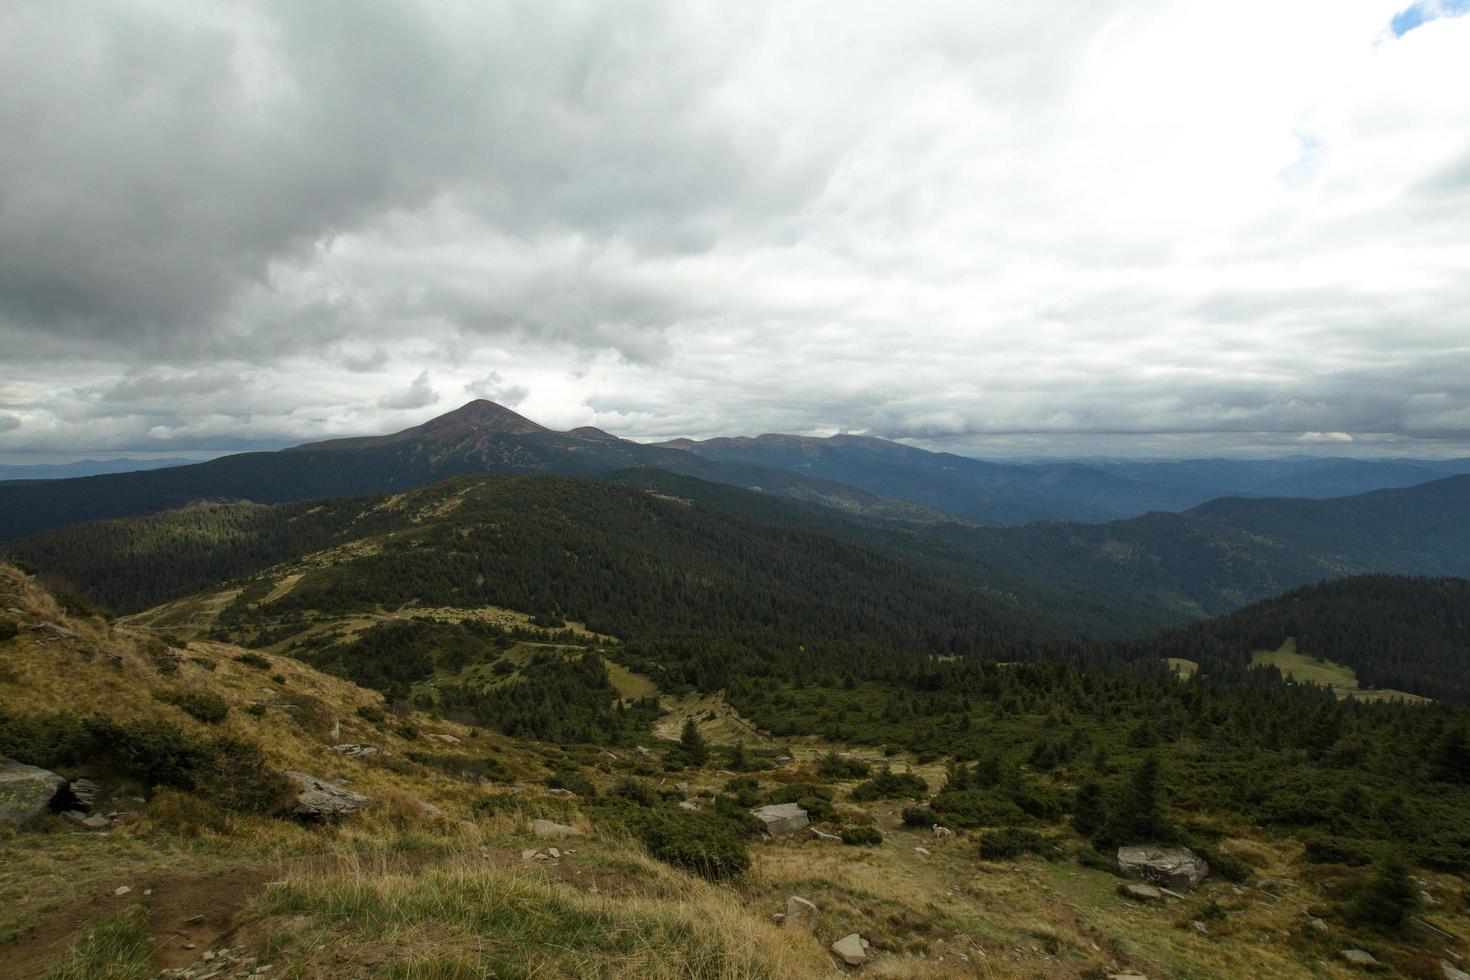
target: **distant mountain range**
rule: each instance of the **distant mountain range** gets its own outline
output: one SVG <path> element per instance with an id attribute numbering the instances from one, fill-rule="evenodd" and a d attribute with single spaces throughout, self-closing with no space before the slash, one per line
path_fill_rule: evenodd
<path id="1" fill-rule="evenodd" d="M 190 464 L 196 461 L 181 458 L 133 459 L 118 458 L 104 460 L 88 459 L 62 464 L 0 464 L 0 483 L 18 480 L 48 480 L 73 478 L 103 474 L 119 473 L 157 469 Z"/>
<path id="2" fill-rule="evenodd" d="M 399 433 L 313 443 L 281 451 L 238 454 L 203 463 L 51 481 L 0 484 L 0 541 L 86 520 L 153 513 L 197 502 L 243 500 L 265 503 L 406 490 L 453 476 L 475 474 L 553 474 L 597 479 L 628 468 L 650 468 L 762 492 L 867 518 L 933 524 L 953 519 L 1008 526 L 1047 519 L 1100 523 L 1157 511 L 1177 513 L 1223 495 L 1325 497 L 1418 484 L 1470 469 L 1470 460 L 1393 462 L 1323 459 L 1252 461 L 1211 460 L 1021 464 L 987 462 L 864 436 L 807 437 L 783 435 L 641 444 L 587 426 L 563 432 L 548 429 L 498 404 L 481 400 Z"/>

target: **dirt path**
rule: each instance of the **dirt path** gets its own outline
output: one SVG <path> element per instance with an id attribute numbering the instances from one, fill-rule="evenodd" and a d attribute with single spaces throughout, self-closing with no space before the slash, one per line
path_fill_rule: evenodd
<path id="1" fill-rule="evenodd" d="M 304 874 L 325 873 L 355 865 L 351 858 L 309 857 L 257 863 L 211 873 L 188 872 L 138 877 L 123 896 L 114 895 L 112 887 L 99 884 L 95 896 L 78 899 L 39 919 L 25 934 L 0 947 L 0 980 L 43 977 L 96 919 L 146 902 L 153 945 L 152 967 L 155 971 L 190 965 L 207 949 L 227 942 L 238 925 L 238 914 L 268 883 Z M 441 854 L 409 853 L 388 857 L 388 865 L 410 870 L 444 859 Z"/>

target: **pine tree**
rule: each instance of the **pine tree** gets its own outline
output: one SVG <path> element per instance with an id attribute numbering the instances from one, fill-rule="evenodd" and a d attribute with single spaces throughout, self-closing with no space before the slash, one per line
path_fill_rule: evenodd
<path id="1" fill-rule="evenodd" d="M 1106 824 L 1106 811 L 1102 788 L 1096 781 L 1089 781 L 1081 786 L 1076 795 L 1071 823 L 1074 830 L 1082 837 L 1090 839 L 1103 830 Z"/>
<path id="2" fill-rule="evenodd" d="M 1119 797 L 1112 816 L 1112 836 L 1122 842 L 1140 842 L 1164 839 L 1169 833 L 1163 814 L 1159 786 L 1159 762 L 1155 756 L 1149 755 L 1135 770 Z"/>
<path id="3" fill-rule="evenodd" d="M 1374 878 L 1359 892 L 1346 909 L 1347 917 L 1355 923 L 1382 926 L 1395 929 L 1403 928 L 1421 903 L 1419 890 L 1401 860 L 1394 858 L 1384 864 Z"/>
<path id="4" fill-rule="evenodd" d="M 684 754 L 692 766 L 701 766 L 707 761 L 709 752 L 708 747 L 693 718 L 691 716 L 686 722 L 681 734 L 680 743 Z"/>

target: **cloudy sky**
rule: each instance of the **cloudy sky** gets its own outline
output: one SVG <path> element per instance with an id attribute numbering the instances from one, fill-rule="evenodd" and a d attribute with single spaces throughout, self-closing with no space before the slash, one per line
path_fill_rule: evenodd
<path id="1" fill-rule="evenodd" d="M 12 0 L 0 7 L 0 455 L 12 463 L 121 453 L 200 454 L 403 428 L 478 396 L 495 399 L 555 428 L 589 424 L 641 439 L 783 431 L 863 431 L 984 456 L 1064 454 L 1470 454 L 1470 15 L 1470 0 L 1343 0 L 705 3 L 696 1 L 171 3 Z"/>

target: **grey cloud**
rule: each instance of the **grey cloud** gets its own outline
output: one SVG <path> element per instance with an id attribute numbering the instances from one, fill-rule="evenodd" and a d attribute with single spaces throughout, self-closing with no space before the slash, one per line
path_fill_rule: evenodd
<path id="1" fill-rule="evenodd" d="M 342 363 L 347 370 L 358 373 L 375 371 L 387 365 L 389 359 L 386 351 L 380 347 L 367 354 L 357 355 L 348 355 L 344 357 Z"/>
<path id="2" fill-rule="evenodd" d="M 397 393 L 382 396 L 378 401 L 379 408 L 398 410 L 417 409 L 438 403 L 440 396 L 431 386 L 427 371 L 423 371 L 403 390 Z"/>
<path id="3" fill-rule="evenodd" d="M 519 404 L 529 396 L 530 390 L 524 386 L 510 384 L 495 370 L 486 376 L 466 384 L 464 388 L 466 393 L 476 398 L 486 399 L 513 407 Z"/>
<path id="4" fill-rule="evenodd" d="M 4 413 L 0 413 L 0 432 L 13 430 L 18 428 L 21 424 L 20 418 L 16 416 Z"/>

